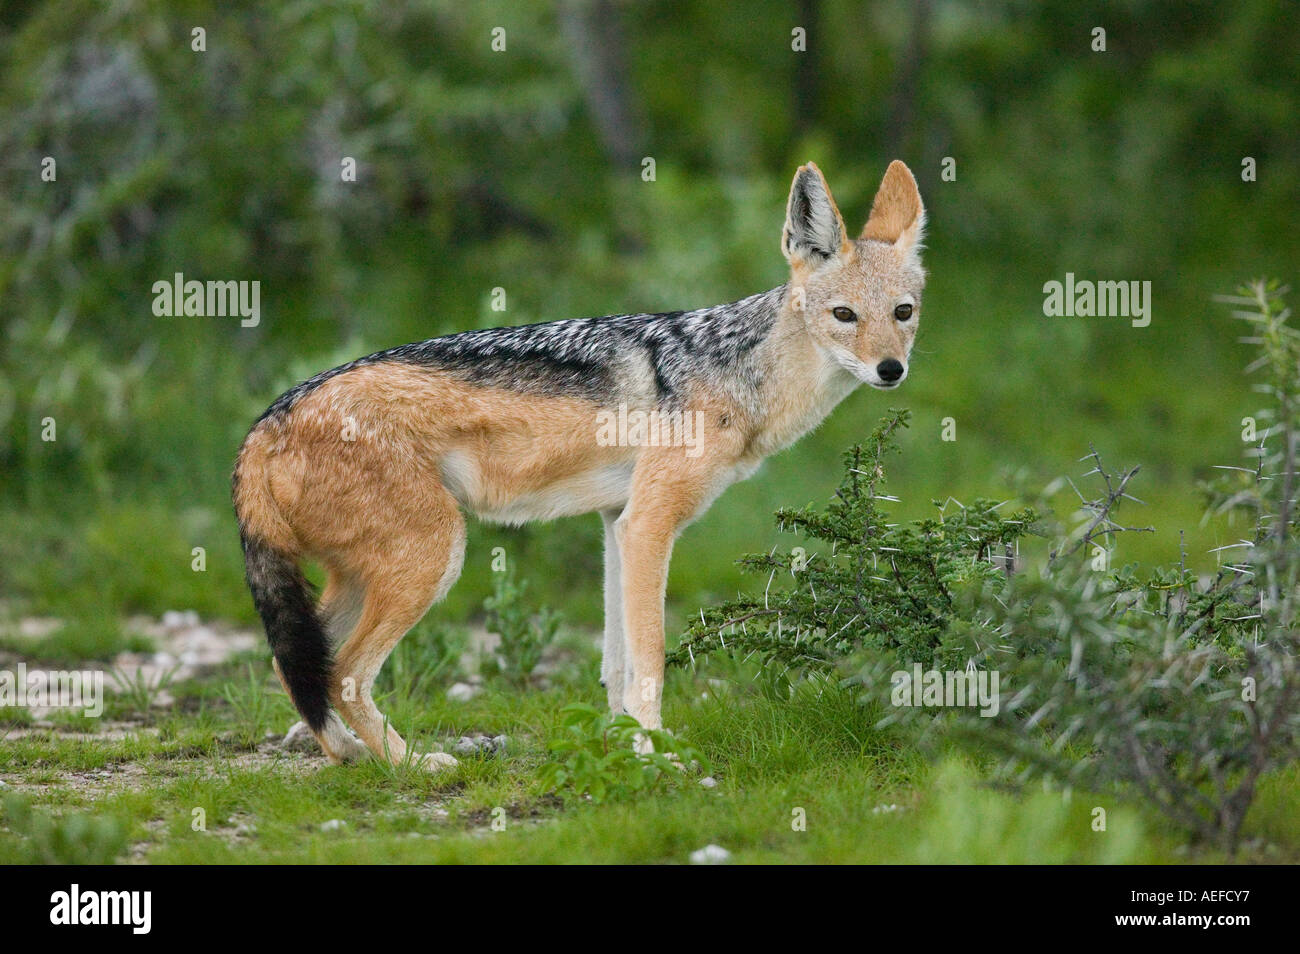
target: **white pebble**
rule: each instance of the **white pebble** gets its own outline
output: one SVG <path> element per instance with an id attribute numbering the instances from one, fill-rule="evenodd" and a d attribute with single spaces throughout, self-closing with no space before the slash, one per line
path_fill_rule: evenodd
<path id="1" fill-rule="evenodd" d="M 453 701 L 463 702 L 472 699 L 479 691 L 477 687 L 463 682 L 459 682 L 452 685 L 447 691 L 447 698 Z"/>
<path id="2" fill-rule="evenodd" d="M 710 844 L 699 850 L 692 852 L 690 856 L 690 862 L 697 865 L 725 863 L 730 857 L 731 853 L 721 846 Z"/>

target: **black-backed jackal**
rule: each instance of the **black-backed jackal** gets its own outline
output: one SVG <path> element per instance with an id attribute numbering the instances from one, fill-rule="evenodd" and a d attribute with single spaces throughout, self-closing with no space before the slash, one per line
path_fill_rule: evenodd
<path id="1" fill-rule="evenodd" d="M 664 669 L 663 606 L 667 568 L 675 536 L 729 485 L 752 474 L 764 458 L 812 429 L 861 382 L 886 390 L 904 380 L 920 316 L 924 274 L 919 257 L 924 211 L 914 178 L 903 162 L 889 165 L 860 238 L 849 237 L 822 173 L 810 162 L 794 175 L 781 244 L 792 271 L 789 284 L 733 303 L 687 312 L 621 315 L 461 333 L 379 352 L 318 375 L 282 395 L 252 428 L 238 455 L 232 484 L 250 589 L 265 625 L 279 678 L 331 761 L 346 761 L 370 753 L 399 763 L 407 748 L 371 700 L 373 680 L 395 644 L 456 581 L 466 547 L 464 513 L 511 524 L 598 511 L 605 524 L 605 629 L 602 673 L 611 709 L 630 713 L 645 727 L 659 728 Z M 318 606 L 298 565 L 309 556 L 323 563 L 328 578 Z M 431 769 L 456 763 L 448 755 L 432 754 L 422 760 Z"/>

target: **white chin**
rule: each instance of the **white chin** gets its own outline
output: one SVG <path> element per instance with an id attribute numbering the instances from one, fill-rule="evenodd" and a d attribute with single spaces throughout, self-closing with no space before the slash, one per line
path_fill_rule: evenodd
<path id="1" fill-rule="evenodd" d="M 837 359 L 842 367 L 860 383 L 865 383 L 876 389 L 888 391 L 896 388 L 904 381 L 907 375 L 894 382 L 886 382 L 878 376 L 872 368 L 853 357 L 837 354 Z"/>
<path id="2" fill-rule="evenodd" d="M 866 365 L 854 358 L 836 355 L 842 368 L 846 371 L 859 383 L 864 383 L 876 388 L 889 389 L 893 385 L 887 385 Z"/>

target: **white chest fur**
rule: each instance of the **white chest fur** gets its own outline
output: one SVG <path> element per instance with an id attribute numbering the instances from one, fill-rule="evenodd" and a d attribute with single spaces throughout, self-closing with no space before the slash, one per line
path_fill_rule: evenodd
<path id="1" fill-rule="evenodd" d="M 495 486 L 484 480 L 483 470 L 470 454 L 453 450 L 443 456 L 440 463 L 444 485 L 464 508 L 485 521 L 514 525 L 625 507 L 629 497 L 635 459 L 631 457 L 596 466 L 580 473 L 561 477 L 537 488 L 515 488 Z"/>

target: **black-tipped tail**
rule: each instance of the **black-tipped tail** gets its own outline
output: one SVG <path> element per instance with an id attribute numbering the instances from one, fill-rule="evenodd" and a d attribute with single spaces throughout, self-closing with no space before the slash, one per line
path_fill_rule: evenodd
<path id="1" fill-rule="evenodd" d="M 312 589 L 293 557 L 254 537 L 244 536 L 243 541 L 247 580 L 257 610 L 264 624 L 271 649 L 293 702 L 307 724 L 314 730 L 323 729 L 329 713 L 329 683 L 332 661 L 328 636 L 316 612 Z"/>

